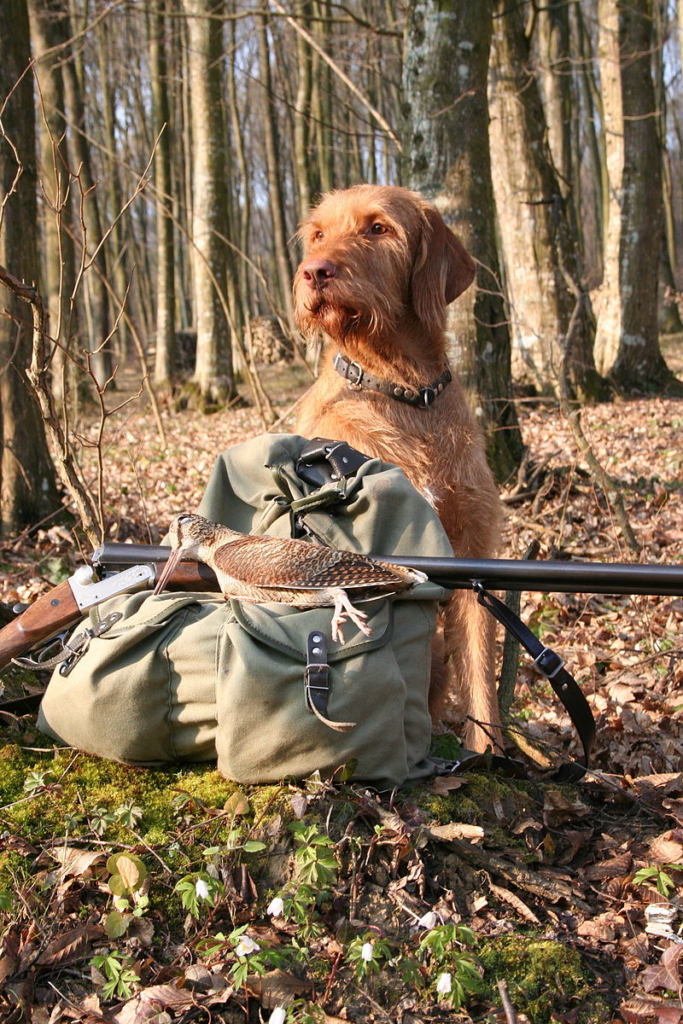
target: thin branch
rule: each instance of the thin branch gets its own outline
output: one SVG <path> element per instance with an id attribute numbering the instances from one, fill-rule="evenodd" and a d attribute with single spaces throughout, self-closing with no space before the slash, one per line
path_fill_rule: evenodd
<path id="1" fill-rule="evenodd" d="M 297 33 L 302 36 L 311 47 L 328 65 L 353 94 L 366 108 L 388 137 L 392 140 L 398 151 L 402 151 L 401 143 L 382 114 L 373 106 L 364 94 L 351 80 L 333 59 L 320 45 L 310 33 L 295 20 L 277 0 L 269 0 L 273 7 Z"/>

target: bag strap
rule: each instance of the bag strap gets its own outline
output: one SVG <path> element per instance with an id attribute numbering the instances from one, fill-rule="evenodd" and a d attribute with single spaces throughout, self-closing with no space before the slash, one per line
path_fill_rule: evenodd
<path id="1" fill-rule="evenodd" d="M 592 713 L 584 695 L 573 676 L 564 668 L 563 659 L 556 652 L 542 644 L 521 619 L 499 599 L 487 591 L 479 581 L 474 581 L 473 587 L 477 594 L 479 602 L 508 630 L 512 633 L 533 659 L 536 667 L 547 679 L 568 713 L 581 741 L 584 753 L 583 764 L 577 762 L 562 767 L 557 777 L 559 781 L 574 781 L 586 773 L 595 739 L 596 727 Z"/>

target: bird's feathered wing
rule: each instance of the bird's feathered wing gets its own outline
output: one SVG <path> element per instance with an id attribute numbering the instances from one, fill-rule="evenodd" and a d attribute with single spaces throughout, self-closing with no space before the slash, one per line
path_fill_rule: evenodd
<path id="1" fill-rule="evenodd" d="M 265 589 L 313 589 L 342 588 L 346 590 L 385 590 L 389 592 L 407 589 L 426 579 L 424 575 L 413 570 L 378 561 L 356 553 L 328 548 L 303 541 L 281 539 L 265 536 L 242 535 L 217 548 L 211 559 L 214 568 L 245 584 Z"/>

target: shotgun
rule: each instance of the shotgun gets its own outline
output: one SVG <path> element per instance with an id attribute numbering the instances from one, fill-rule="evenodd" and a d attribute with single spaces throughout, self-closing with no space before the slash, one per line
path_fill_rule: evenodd
<path id="1" fill-rule="evenodd" d="M 36 651 L 34 656 L 20 662 L 28 667 L 47 668 L 58 662 L 64 651 L 70 653 L 68 633 L 89 609 L 116 595 L 141 589 L 153 589 L 168 559 L 171 548 L 157 545 L 105 543 L 94 551 L 91 566 L 80 566 L 72 576 L 30 605 L 0 631 L 0 671 L 28 652 Z M 472 589 L 627 595 L 683 596 L 683 566 L 671 565 L 489 559 L 483 560 L 454 558 L 392 555 L 375 557 L 423 571 L 435 582 L 449 589 Z M 168 589 L 206 592 L 219 591 L 215 573 L 203 563 L 180 562 L 169 582 Z"/>

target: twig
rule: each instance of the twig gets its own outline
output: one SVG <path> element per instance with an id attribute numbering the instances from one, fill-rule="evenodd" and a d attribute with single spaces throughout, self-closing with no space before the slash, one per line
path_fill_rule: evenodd
<path id="1" fill-rule="evenodd" d="M 506 1019 L 507 1024 L 517 1024 L 518 1018 L 510 999 L 507 987 L 507 983 L 505 979 L 500 979 L 497 984 Z"/>

